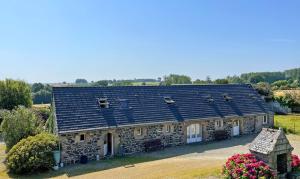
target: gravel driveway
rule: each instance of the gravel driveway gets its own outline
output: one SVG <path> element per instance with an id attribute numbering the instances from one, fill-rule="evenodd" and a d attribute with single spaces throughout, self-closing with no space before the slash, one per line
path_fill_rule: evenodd
<path id="1" fill-rule="evenodd" d="M 168 179 L 185 178 L 217 178 L 224 163 L 229 156 L 238 153 L 248 153 L 248 146 L 255 137 L 255 135 L 248 136 L 239 137 L 229 140 L 204 144 L 198 144 L 185 146 L 181 146 L 173 148 L 168 148 L 162 151 L 140 154 L 147 157 L 163 158 L 158 160 L 136 164 L 130 167 L 123 166 L 106 170 L 99 171 L 76 176 L 74 178 L 120 178 L 124 179 L 135 178 L 164 178 Z M 300 136 L 289 135 L 288 137 L 293 147 L 295 148 L 294 153 L 300 154 Z M 61 176 L 58 178 L 63 178 L 68 176 Z"/>
<path id="2" fill-rule="evenodd" d="M 220 171 L 227 158 L 237 153 L 248 153 L 248 146 L 255 137 L 255 135 L 248 136 L 238 137 L 230 140 L 200 144 L 191 145 L 168 148 L 162 151 L 140 154 L 144 157 L 155 158 L 162 158 L 158 160 L 136 164 L 131 166 L 122 166 L 114 168 L 82 174 L 75 176 L 73 175 L 74 178 L 100 178 L 129 179 L 133 178 L 146 179 L 159 178 L 163 179 L 192 178 L 219 178 Z M 288 137 L 292 145 L 295 149 L 293 153 L 300 154 L 300 136 L 290 135 Z M 58 178 L 68 178 L 67 174 L 58 176 Z M 99 164 L 101 165 L 101 160 Z"/>

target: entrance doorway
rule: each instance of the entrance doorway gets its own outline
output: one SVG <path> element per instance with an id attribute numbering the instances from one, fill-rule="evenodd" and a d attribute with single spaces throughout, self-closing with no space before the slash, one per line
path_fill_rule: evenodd
<path id="1" fill-rule="evenodd" d="M 113 137 L 112 133 L 107 133 L 107 134 L 104 140 L 104 156 L 112 156 L 113 154 Z"/>
<path id="2" fill-rule="evenodd" d="M 280 173 L 278 174 L 283 174 L 287 172 L 287 154 L 279 154 L 281 155 L 277 155 L 277 171 Z"/>
<path id="3" fill-rule="evenodd" d="M 200 142 L 202 141 L 202 129 L 200 125 L 201 124 L 192 124 L 188 126 L 187 129 L 187 143 L 191 143 Z"/>
<path id="4" fill-rule="evenodd" d="M 233 129 L 232 127 L 233 132 L 232 130 L 233 133 L 233 136 L 238 136 L 240 133 L 239 121 L 237 120 L 236 119 L 233 123 Z"/>

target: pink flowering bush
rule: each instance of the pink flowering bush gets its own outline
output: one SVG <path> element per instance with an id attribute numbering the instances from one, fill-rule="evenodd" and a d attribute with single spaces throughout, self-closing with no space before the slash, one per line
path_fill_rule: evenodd
<path id="1" fill-rule="evenodd" d="M 300 171 L 300 161 L 299 156 L 292 154 L 292 170 L 295 171 Z"/>
<path id="2" fill-rule="evenodd" d="M 229 158 L 223 168 L 223 174 L 225 178 L 232 179 L 257 179 L 262 177 L 265 178 L 274 178 L 275 174 L 270 168 L 267 164 L 262 161 L 257 160 L 253 154 L 236 154 Z"/>

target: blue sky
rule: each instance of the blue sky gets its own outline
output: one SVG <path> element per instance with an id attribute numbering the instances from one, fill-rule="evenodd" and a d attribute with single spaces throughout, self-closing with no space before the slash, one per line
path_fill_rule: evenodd
<path id="1" fill-rule="evenodd" d="M 10 0 L 8 1 L 0 1 L 0 79 L 8 78 L 21 79 L 30 82 L 59 82 L 66 81 L 71 82 L 78 78 L 85 78 L 89 80 L 143 78 L 155 78 L 172 73 L 189 75 L 194 79 L 198 78 L 203 79 L 208 75 L 214 78 L 254 71 L 278 71 L 296 67 L 300 67 L 300 10 L 300 1 L 264 1 L 260 0 L 244 1 L 229 0 L 209 1 L 190 0 L 186 1 L 168 0 L 124 0 L 114 1 L 86 0 L 78 1 L 72 0 L 16 1 Z"/>

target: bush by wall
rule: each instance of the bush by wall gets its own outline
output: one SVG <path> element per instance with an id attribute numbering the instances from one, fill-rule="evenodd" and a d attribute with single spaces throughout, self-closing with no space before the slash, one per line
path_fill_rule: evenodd
<path id="1" fill-rule="evenodd" d="M 300 161 L 299 156 L 295 155 L 292 154 L 292 170 L 295 171 L 300 171 Z"/>
<path id="2" fill-rule="evenodd" d="M 40 134 L 23 139 L 12 148 L 9 152 L 7 156 L 7 167 L 9 170 L 11 172 L 19 174 L 26 173 L 30 173 L 34 171 L 45 170 L 50 169 L 54 165 L 54 161 L 52 151 L 57 149 L 58 143 L 56 136 L 48 133 L 40 133 Z"/>
<path id="3" fill-rule="evenodd" d="M 254 179 L 263 177 L 268 178 L 274 178 L 275 174 L 270 168 L 267 164 L 262 161 L 257 160 L 253 154 L 236 154 L 229 158 L 223 168 L 223 172 L 222 172 L 225 178 L 232 179 L 236 179 L 240 178 L 247 179 Z"/>

